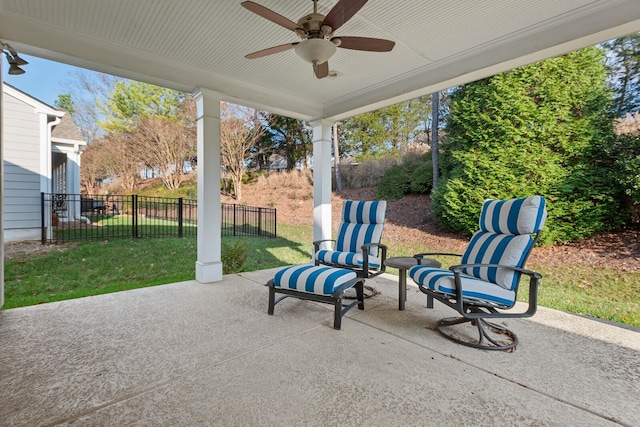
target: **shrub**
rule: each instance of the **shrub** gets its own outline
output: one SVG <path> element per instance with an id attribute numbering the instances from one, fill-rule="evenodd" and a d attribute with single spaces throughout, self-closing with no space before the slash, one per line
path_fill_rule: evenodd
<path id="1" fill-rule="evenodd" d="M 405 163 L 390 167 L 383 176 L 377 188 L 376 197 L 381 199 L 394 200 L 400 199 L 409 193 L 427 193 L 431 191 L 432 185 L 432 166 L 430 156 L 422 156 L 418 158 L 405 158 Z"/>
<path id="2" fill-rule="evenodd" d="M 630 208 L 632 212 L 632 218 L 634 222 L 640 222 L 640 135 L 620 135 L 617 140 L 615 149 L 616 155 L 615 169 L 616 173 L 616 180 L 624 191 Z"/>
<path id="3" fill-rule="evenodd" d="M 409 191 L 411 172 L 403 165 L 396 165 L 387 170 L 377 187 L 376 196 L 378 199 L 397 200 L 403 197 Z"/>
<path id="4" fill-rule="evenodd" d="M 620 226 L 625 216 L 620 204 L 620 192 L 613 175 L 613 129 L 607 112 L 611 97 L 607 87 L 603 51 L 593 47 L 537 63 L 457 88 L 452 94 L 446 130 L 447 138 L 442 141 L 440 161 L 443 175 L 439 187 L 432 195 L 434 214 L 440 224 L 452 230 L 469 234 L 477 229 L 477 217 L 483 200 L 488 198 L 503 199 L 539 194 L 547 198 L 549 217 L 542 238 L 544 243 L 568 241 Z"/>
<path id="5" fill-rule="evenodd" d="M 223 266 L 223 274 L 230 274 L 240 272 L 249 255 L 246 243 L 241 240 L 236 240 L 232 243 L 222 242 L 221 255 L 221 259 Z"/>

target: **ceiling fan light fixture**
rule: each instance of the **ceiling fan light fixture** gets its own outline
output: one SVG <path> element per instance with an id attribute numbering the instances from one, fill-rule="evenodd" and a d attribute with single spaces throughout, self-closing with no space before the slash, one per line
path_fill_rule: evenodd
<path id="1" fill-rule="evenodd" d="M 10 66 L 8 72 L 9 75 L 20 75 L 25 73 L 25 71 L 21 68 L 20 67 L 13 57 L 7 52 L 3 52 L 5 55 Z"/>
<path id="2" fill-rule="evenodd" d="M 8 73 L 10 75 L 18 75 L 26 73 L 20 66 L 28 65 L 27 61 L 19 57 L 16 51 L 7 43 L 0 41 L 1 52 L 0 52 L 4 54 L 10 66 Z"/>
<path id="3" fill-rule="evenodd" d="M 17 53 L 13 52 L 11 52 L 11 54 L 16 65 L 21 66 L 28 65 L 28 62 L 22 58 L 17 55 Z"/>
<path id="4" fill-rule="evenodd" d="M 336 52 L 336 45 L 330 41 L 325 39 L 309 39 L 298 43 L 295 47 L 296 54 L 306 61 L 313 64 L 321 64 L 328 61 L 332 55 Z"/>

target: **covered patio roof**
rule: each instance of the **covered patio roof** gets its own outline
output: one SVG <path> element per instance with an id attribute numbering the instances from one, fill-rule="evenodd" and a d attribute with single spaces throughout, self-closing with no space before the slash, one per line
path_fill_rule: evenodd
<path id="1" fill-rule="evenodd" d="M 395 41 L 395 48 L 388 54 L 339 49 L 329 62 L 331 71 L 337 75 L 317 81 L 310 66 L 292 50 L 257 59 L 245 59 L 246 54 L 273 46 L 299 41 L 294 33 L 241 7 L 241 1 L 183 0 L 90 1 L 0 0 L 0 38 L 10 42 L 19 52 L 189 92 L 202 88 L 213 90 L 226 100 L 306 120 L 324 119 L 338 120 L 362 112 L 430 93 L 640 30 L 640 6 L 636 0 L 489 0 L 480 2 L 467 0 L 409 0 L 400 2 L 369 0 L 356 15 L 336 31 L 336 35 L 382 38 Z M 313 11 L 312 0 L 255 0 L 260 4 L 294 22 Z M 318 0 L 318 13 L 327 14 L 338 0 Z"/>

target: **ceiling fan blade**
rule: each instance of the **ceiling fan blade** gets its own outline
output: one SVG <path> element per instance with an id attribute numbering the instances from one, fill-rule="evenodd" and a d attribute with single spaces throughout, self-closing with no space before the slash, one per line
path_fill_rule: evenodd
<path id="1" fill-rule="evenodd" d="M 250 1 L 245 1 L 240 4 L 250 11 L 255 13 L 266 19 L 267 19 L 275 23 L 292 31 L 294 31 L 299 28 L 298 24 L 267 8 L 254 2 Z"/>
<path id="2" fill-rule="evenodd" d="M 350 19 L 366 4 L 368 0 L 339 0 L 338 2 L 325 17 L 321 25 L 328 25 L 335 31 Z"/>
<path id="3" fill-rule="evenodd" d="M 327 60 L 325 63 L 314 65 L 314 73 L 316 77 L 316 78 L 321 79 L 327 77 L 329 74 L 329 65 Z"/>
<path id="4" fill-rule="evenodd" d="M 245 58 L 249 59 L 253 59 L 258 58 L 277 53 L 283 52 L 287 50 L 291 49 L 298 43 L 289 43 L 265 49 L 258 51 L 245 55 Z"/>
<path id="5" fill-rule="evenodd" d="M 387 52 L 392 50 L 395 45 L 395 42 L 389 40 L 363 37 L 336 37 L 341 40 L 337 47 L 348 49 L 377 52 Z"/>

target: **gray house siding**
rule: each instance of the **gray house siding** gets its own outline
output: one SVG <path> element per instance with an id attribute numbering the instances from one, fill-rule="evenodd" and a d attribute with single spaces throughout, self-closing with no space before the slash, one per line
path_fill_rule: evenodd
<path id="1" fill-rule="evenodd" d="M 41 142 L 41 114 L 36 114 L 33 107 L 25 104 L 11 95 L 5 93 L 3 98 L 4 130 L 4 190 L 3 194 L 5 241 L 39 238 L 41 231 L 40 197 L 42 177 L 41 172 L 42 162 L 41 155 L 42 151 Z"/>

